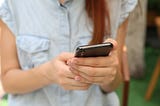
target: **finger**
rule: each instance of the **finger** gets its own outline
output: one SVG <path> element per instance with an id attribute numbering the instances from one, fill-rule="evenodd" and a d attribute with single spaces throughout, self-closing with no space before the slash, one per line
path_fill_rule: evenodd
<path id="1" fill-rule="evenodd" d="M 83 83 L 94 84 L 99 84 L 103 82 L 105 77 L 92 77 L 85 75 L 87 74 L 81 73 L 80 77 L 81 75 L 81 77 L 79 81 Z"/>
<path id="2" fill-rule="evenodd" d="M 114 74 L 109 74 L 104 77 L 92 77 L 85 75 L 87 74 L 81 73 L 80 74 L 81 77 L 79 81 L 83 83 L 87 83 L 91 84 L 89 83 L 94 84 L 101 84 L 105 82 L 105 83 L 110 82 L 114 80 L 116 75 Z"/>
<path id="3" fill-rule="evenodd" d="M 113 55 L 102 57 L 96 57 L 82 58 L 72 58 L 69 65 L 70 65 L 70 66 L 75 64 L 78 65 L 85 66 L 100 67 L 115 66 L 113 65 L 117 64 L 118 60 L 118 56 L 115 54 L 111 54 Z"/>
<path id="4" fill-rule="evenodd" d="M 59 82 L 61 83 L 59 84 L 66 86 L 71 86 L 84 87 L 88 86 L 90 84 L 80 82 L 75 80 L 76 79 L 65 78 Z"/>
<path id="5" fill-rule="evenodd" d="M 79 72 L 80 79 L 79 80 L 80 82 L 87 83 L 91 83 L 98 84 L 103 82 L 105 76 L 103 74 L 103 77 L 99 77 L 95 76 L 97 77 L 93 76 L 89 76 L 86 74 L 82 72 Z M 76 69 L 71 68 L 72 72 L 76 72 Z"/>
<path id="6" fill-rule="evenodd" d="M 105 67 L 101 68 L 97 67 L 99 68 L 95 67 L 83 66 L 73 65 L 75 66 L 71 66 L 70 69 L 71 71 L 79 75 L 81 75 L 81 73 L 83 73 L 87 75 L 87 76 L 94 77 L 102 77 L 107 76 L 105 75 L 112 72 L 110 72 L 112 69 L 112 67 L 106 67 L 104 68 Z"/>
<path id="7" fill-rule="evenodd" d="M 80 77 L 79 81 L 89 83 L 101 83 L 103 82 L 105 77 L 110 78 L 112 78 L 116 76 L 117 72 L 116 68 L 115 67 L 105 68 L 98 69 L 94 70 L 95 69 L 94 67 L 92 71 L 92 68 L 90 71 L 89 68 L 84 67 L 80 66 L 79 65 L 80 69 L 77 69 L 73 67 L 70 68 L 73 73 L 77 73 L 78 71 L 78 73 L 81 78 Z"/>
<path id="8" fill-rule="evenodd" d="M 104 41 L 106 42 L 111 42 L 113 44 L 113 48 L 111 52 L 110 51 L 110 55 L 113 54 L 111 55 L 116 54 L 117 56 L 117 51 L 118 45 L 117 41 L 116 41 L 113 39 L 109 38 Z"/>
<path id="9" fill-rule="evenodd" d="M 69 69 L 74 75 L 79 76 L 79 71 L 77 71 L 73 69 L 70 67 Z"/>
<path id="10" fill-rule="evenodd" d="M 109 38 L 104 41 L 106 42 L 111 42 L 113 45 L 113 50 L 116 49 L 117 49 L 118 45 L 117 41 L 116 41 L 113 39 Z"/>
<path id="11" fill-rule="evenodd" d="M 68 66 L 64 66 L 63 69 L 64 67 L 63 71 L 62 71 L 59 73 L 63 75 L 61 76 L 65 76 L 65 77 L 74 79 L 76 75 L 75 73 L 74 75 L 73 71 L 72 73 Z"/>
<path id="12" fill-rule="evenodd" d="M 89 86 L 74 86 L 66 85 L 62 87 L 66 90 L 85 90 L 89 89 Z"/>
<path id="13" fill-rule="evenodd" d="M 64 61 L 68 61 L 66 60 L 70 59 L 74 57 L 74 54 L 72 53 L 64 52 L 59 55 L 60 60 Z"/>

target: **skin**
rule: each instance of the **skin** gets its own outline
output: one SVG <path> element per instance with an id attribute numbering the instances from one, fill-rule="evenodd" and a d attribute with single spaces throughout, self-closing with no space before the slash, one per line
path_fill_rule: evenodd
<path id="1" fill-rule="evenodd" d="M 62 4 L 64 4 L 64 0 L 60 0 L 58 1 Z"/>
<path id="2" fill-rule="evenodd" d="M 123 41 L 122 39 L 127 26 L 127 21 L 122 24 L 119 29 L 118 32 L 117 40 L 116 41 L 112 39 L 107 39 L 106 41 L 113 43 L 114 47 L 114 48 L 111 52 L 111 54 L 107 57 L 85 58 L 76 58 L 74 57 L 74 53 L 62 53 L 58 55 L 58 56 L 47 62 L 39 66 L 32 69 L 30 69 L 26 71 L 22 71 L 20 67 L 17 55 L 16 45 L 14 36 L 5 24 L 1 21 L 0 20 L 1 36 L 2 34 L 0 41 L 1 54 L 2 70 L 2 82 L 4 89 L 7 93 L 16 94 L 22 94 L 30 92 L 51 84 L 56 84 L 60 86 L 66 90 L 87 90 L 92 84 L 96 84 L 100 86 L 101 89 L 107 92 L 113 91 L 114 90 L 118 87 L 121 82 L 121 75 L 120 68 L 121 64 L 120 62 L 121 58 L 120 57 L 124 39 Z"/>
<path id="3" fill-rule="evenodd" d="M 89 88 L 88 84 L 82 83 L 75 80 L 74 81 L 74 77 L 75 75 L 69 70 L 69 66 L 66 64 L 67 60 L 75 56 L 74 55 L 73 53 L 62 53 L 50 61 L 37 67 L 26 71 L 22 71 L 20 68 L 19 62 L 18 60 L 16 47 L 15 38 L 14 36 L 5 24 L 1 21 L 0 22 L 0 27 L 2 31 L 1 33 L 2 35 L 0 41 L 1 55 L 2 73 L 2 82 L 4 89 L 7 93 L 17 94 L 21 94 L 31 92 L 38 89 L 50 84 L 57 84 L 61 86 L 63 88 L 69 90 L 84 90 Z"/>
<path id="4" fill-rule="evenodd" d="M 75 78 L 75 80 L 85 83 L 93 84 L 97 84 L 101 86 L 103 86 L 111 84 L 113 81 L 114 83 L 115 78 L 119 73 L 117 72 L 118 68 L 119 62 L 117 54 L 117 50 L 116 45 L 117 47 L 117 42 L 111 39 L 105 40 L 109 42 L 110 42 L 114 45 L 114 49 L 111 51 L 110 55 L 105 57 L 101 57 L 79 58 L 73 58 L 69 60 L 68 61 L 69 67 L 70 65 L 70 69 L 74 74 L 78 75 Z"/>

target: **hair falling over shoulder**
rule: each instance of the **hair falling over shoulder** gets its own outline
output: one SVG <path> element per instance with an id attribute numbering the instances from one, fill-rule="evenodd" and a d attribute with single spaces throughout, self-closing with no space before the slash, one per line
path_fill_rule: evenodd
<path id="1" fill-rule="evenodd" d="M 92 20 L 93 24 L 93 35 L 92 39 L 89 44 L 95 44 L 102 43 L 103 41 L 104 36 L 108 35 L 109 37 L 110 33 L 110 22 L 109 13 L 108 6 L 106 0 L 88 0 L 84 1 L 86 2 L 86 8 L 85 6 L 88 15 L 91 20 Z"/>

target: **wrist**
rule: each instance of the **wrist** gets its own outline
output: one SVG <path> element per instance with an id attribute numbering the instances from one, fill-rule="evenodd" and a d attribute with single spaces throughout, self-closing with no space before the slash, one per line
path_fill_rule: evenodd
<path id="1" fill-rule="evenodd" d="M 51 73 L 51 63 L 49 62 L 47 62 L 43 64 L 36 68 L 39 68 L 34 71 L 34 72 L 40 79 L 44 85 L 48 85 L 54 83 L 53 78 L 52 79 L 50 73 L 51 75 L 50 71 Z"/>
<path id="2" fill-rule="evenodd" d="M 100 89 L 103 94 L 107 94 L 109 92 L 105 90 L 104 90 L 102 86 L 99 87 Z"/>
<path id="3" fill-rule="evenodd" d="M 106 84 L 102 84 L 101 86 L 100 84 L 100 88 L 102 92 L 102 93 L 107 94 L 105 93 L 111 92 L 111 89 L 108 88 L 110 87 Z"/>

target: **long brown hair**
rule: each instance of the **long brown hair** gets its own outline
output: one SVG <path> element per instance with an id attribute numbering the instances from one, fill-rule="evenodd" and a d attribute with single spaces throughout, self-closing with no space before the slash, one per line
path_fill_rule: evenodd
<path id="1" fill-rule="evenodd" d="M 106 35 L 110 35 L 110 21 L 108 7 L 106 4 L 107 4 L 106 1 L 107 0 L 86 0 L 86 10 L 90 19 L 92 20 L 93 24 L 93 36 L 91 42 L 90 40 L 90 44 L 95 44 L 102 43 L 103 41 L 104 36 Z"/>

